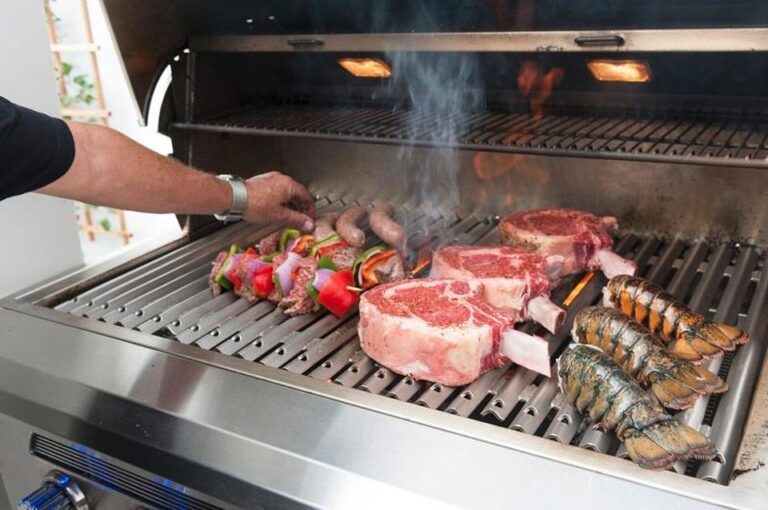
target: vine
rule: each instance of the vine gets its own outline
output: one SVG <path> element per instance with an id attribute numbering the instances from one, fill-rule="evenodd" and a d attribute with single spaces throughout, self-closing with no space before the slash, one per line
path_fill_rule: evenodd
<path id="1" fill-rule="evenodd" d="M 94 85 L 86 74 L 79 74 L 73 75 L 74 66 L 66 61 L 62 61 L 62 79 L 70 83 L 68 89 L 74 88 L 76 92 L 59 97 L 63 107 L 68 108 L 85 105 L 90 105 L 94 102 L 96 98 L 94 94 Z"/>

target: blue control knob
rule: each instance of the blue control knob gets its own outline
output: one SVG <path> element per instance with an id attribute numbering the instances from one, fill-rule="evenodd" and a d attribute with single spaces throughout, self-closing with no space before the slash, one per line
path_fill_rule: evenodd
<path id="1" fill-rule="evenodd" d="M 75 482 L 68 475 L 55 471 L 53 471 L 44 478 L 40 488 L 26 497 L 19 501 L 17 506 L 18 510 L 88 510 L 87 502 L 84 495 Z"/>

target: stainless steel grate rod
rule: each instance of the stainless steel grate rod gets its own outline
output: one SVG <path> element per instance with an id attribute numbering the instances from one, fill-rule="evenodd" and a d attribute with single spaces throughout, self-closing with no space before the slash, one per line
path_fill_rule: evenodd
<path id="1" fill-rule="evenodd" d="M 421 143 L 427 145 L 450 145 L 476 149 L 484 147 L 493 150 L 553 154 L 584 155 L 643 160 L 678 161 L 685 155 L 685 161 L 707 164 L 720 164 L 727 159 L 729 165 L 764 167 L 768 162 L 768 122 L 761 118 L 732 121 L 726 118 L 641 118 L 632 113 L 616 111 L 612 116 L 603 111 L 592 113 L 561 112 L 537 118 L 527 112 L 500 113 L 486 112 L 447 113 L 414 111 L 368 106 L 349 107 L 288 104 L 280 106 L 267 105 L 227 117 L 196 123 L 176 123 L 176 129 L 256 135 L 272 135 L 307 136 L 332 139 L 365 140 L 377 143 Z M 449 140 L 440 137 L 440 128 L 447 123 L 458 128 Z"/>

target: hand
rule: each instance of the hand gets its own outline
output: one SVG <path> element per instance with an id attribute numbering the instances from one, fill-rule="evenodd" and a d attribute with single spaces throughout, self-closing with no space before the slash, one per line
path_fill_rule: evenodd
<path id="1" fill-rule="evenodd" d="M 244 216 L 245 221 L 260 223 L 280 223 L 298 228 L 305 232 L 312 232 L 314 228 L 315 209 L 313 197 L 305 187 L 286 175 L 276 172 L 271 172 L 253 177 L 245 181 L 248 192 L 248 203 Z"/>

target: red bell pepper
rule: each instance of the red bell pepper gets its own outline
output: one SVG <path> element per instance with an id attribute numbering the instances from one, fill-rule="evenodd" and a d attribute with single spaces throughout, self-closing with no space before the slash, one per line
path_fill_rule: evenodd
<path id="1" fill-rule="evenodd" d="M 239 277 L 238 274 L 240 266 L 250 264 L 254 257 L 258 257 L 257 251 L 253 247 L 249 247 L 231 270 L 227 278 L 233 285 L 235 291 L 239 291 L 243 283 Z"/>
<path id="2" fill-rule="evenodd" d="M 353 286 L 353 275 L 351 269 L 346 269 L 335 273 L 330 278 L 319 293 L 317 299 L 318 303 L 339 318 L 345 316 L 358 300 L 358 293 L 351 290 L 347 287 Z"/>
<path id="3" fill-rule="evenodd" d="M 270 264 L 269 266 L 265 266 L 255 271 L 253 278 L 253 292 L 255 296 L 261 299 L 266 299 L 274 289 L 273 273 L 274 269 Z"/>

